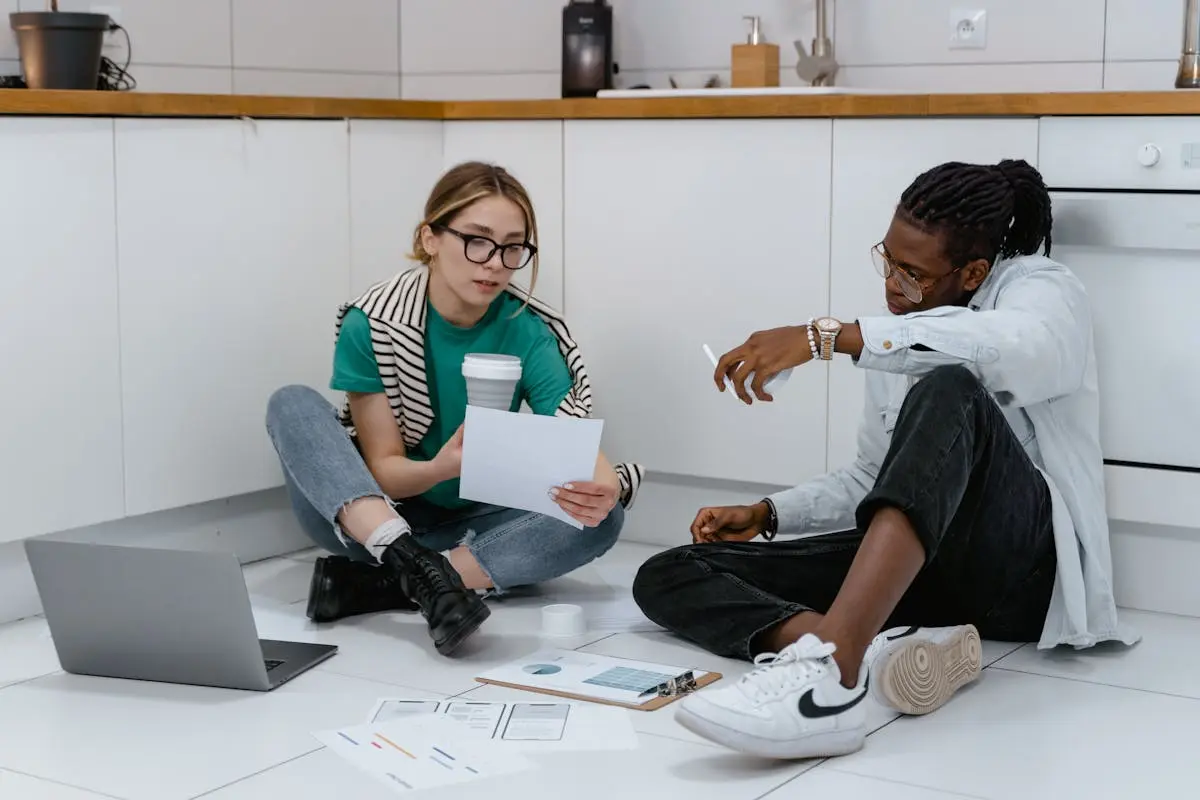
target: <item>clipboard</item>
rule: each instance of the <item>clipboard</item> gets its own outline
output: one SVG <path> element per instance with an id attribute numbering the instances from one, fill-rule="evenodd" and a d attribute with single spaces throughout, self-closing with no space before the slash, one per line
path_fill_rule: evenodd
<path id="1" fill-rule="evenodd" d="M 639 703 L 632 703 L 523 682 L 503 680 L 481 676 L 475 678 L 476 682 L 583 702 L 613 706 L 639 711 L 656 711 L 683 697 L 720 680 L 724 676 L 717 672 L 706 672 L 697 678 L 693 669 L 687 669 L 656 686 L 641 693 L 638 698 L 653 694 L 653 699 Z M 596 654 L 576 654 L 593 656 L 617 662 L 627 660 L 609 656 L 600 656 Z M 670 671 L 677 669 L 671 666 Z"/>

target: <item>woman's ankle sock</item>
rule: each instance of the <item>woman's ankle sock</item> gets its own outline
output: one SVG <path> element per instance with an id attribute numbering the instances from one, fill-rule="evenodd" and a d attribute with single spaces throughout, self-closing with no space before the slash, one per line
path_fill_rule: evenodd
<path id="1" fill-rule="evenodd" d="M 383 554 L 389 545 L 399 538 L 410 533 L 411 529 L 406 520 L 401 517 L 396 517 L 380 525 L 368 538 L 364 545 L 369 552 L 375 557 L 377 561 L 382 561 Z"/>

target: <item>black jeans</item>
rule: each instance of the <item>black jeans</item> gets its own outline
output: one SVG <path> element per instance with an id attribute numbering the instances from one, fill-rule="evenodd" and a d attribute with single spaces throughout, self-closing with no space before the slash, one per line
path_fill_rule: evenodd
<path id="1" fill-rule="evenodd" d="M 710 543 L 679 547 L 653 557 L 639 569 L 632 592 L 647 618 L 712 652 L 729 657 L 752 658 L 757 636 L 802 611 L 826 612 L 836 596 L 876 510 L 887 506 L 905 512 L 924 548 L 927 561 L 886 625 L 938 626 L 974 623 L 984 638 L 1014 641 L 1039 639 L 1057 571 L 1049 489 L 1011 429 L 995 401 L 970 372 L 960 366 L 935 369 L 910 390 L 901 409 L 876 484 L 856 509 L 857 530 L 776 542 Z"/>

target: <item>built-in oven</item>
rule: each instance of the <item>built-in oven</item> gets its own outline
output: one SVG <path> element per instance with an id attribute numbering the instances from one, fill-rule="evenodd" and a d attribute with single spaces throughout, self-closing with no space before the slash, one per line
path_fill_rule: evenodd
<path id="1" fill-rule="evenodd" d="M 1185 118 L 1140 117 L 1132 118 L 1050 118 L 1041 121 L 1038 166 L 1052 191 L 1054 214 L 1052 257 L 1067 265 L 1085 284 L 1091 304 L 1100 389 L 1101 425 L 1110 518 L 1117 522 L 1167 527 L 1200 538 L 1200 124 Z"/>

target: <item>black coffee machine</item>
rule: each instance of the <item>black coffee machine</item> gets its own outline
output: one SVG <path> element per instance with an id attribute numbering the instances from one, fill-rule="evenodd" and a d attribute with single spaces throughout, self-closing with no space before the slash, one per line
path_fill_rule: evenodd
<path id="1" fill-rule="evenodd" d="M 595 97 L 599 91 L 613 88 L 614 65 L 613 58 L 613 12 L 606 0 L 571 0 L 563 10 L 562 90 L 563 98 L 580 97 Z"/>

